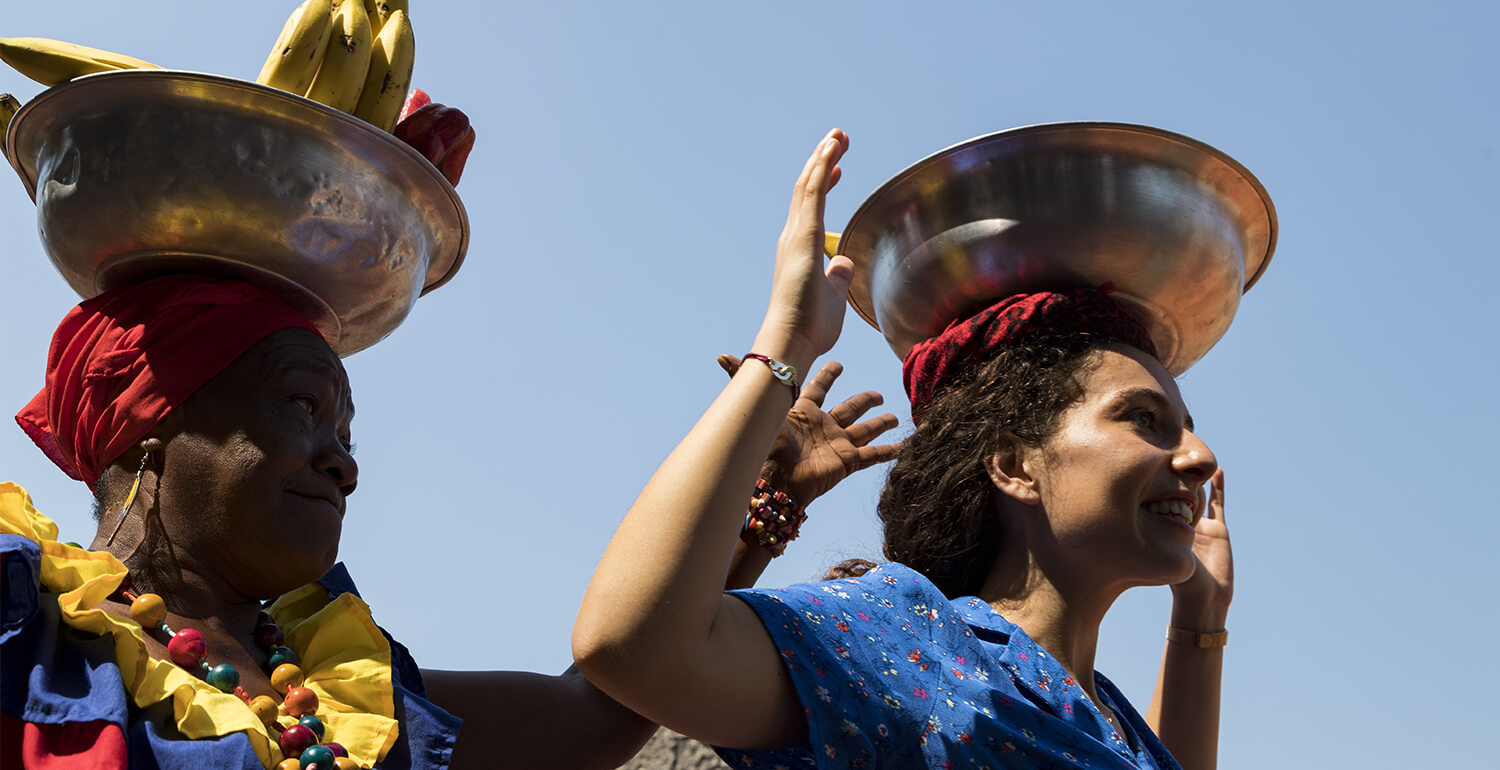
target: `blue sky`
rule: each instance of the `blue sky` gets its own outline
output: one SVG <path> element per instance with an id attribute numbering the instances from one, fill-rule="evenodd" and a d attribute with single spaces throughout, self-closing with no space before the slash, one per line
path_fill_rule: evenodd
<path id="1" fill-rule="evenodd" d="M 460 189 L 475 227 L 466 263 L 452 282 L 426 297 L 390 339 L 347 360 L 358 404 L 360 491 L 351 501 L 342 555 L 380 619 L 428 666 L 559 671 L 568 664 L 568 631 L 590 570 L 636 492 L 722 384 L 714 355 L 745 352 L 764 309 L 774 249 L 792 180 L 816 139 L 836 125 L 853 137 L 827 216 L 836 230 L 878 184 L 925 154 L 979 134 L 1030 123 L 1087 119 L 1146 123 L 1190 135 L 1230 153 L 1259 176 L 1278 207 L 1281 240 L 1269 271 L 1243 301 L 1233 329 L 1181 382 L 1195 419 L 1227 470 L 1238 580 L 1225 673 L 1222 768 L 1467 766 L 1500 681 L 1483 651 L 1500 633 L 1493 570 L 1500 507 L 1485 483 L 1500 462 L 1494 300 L 1500 269 L 1494 234 L 1500 174 L 1495 5 L 1476 2 L 1054 3 L 494 3 L 416 0 L 417 85 L 470 114 L 480 136 Z M 293 3 L 0 3 L 0 35 L 52 37 L 126 53 L 169 67 L 253 78 Z M 38 387 L 51 328 L 76 300 L 42 253 L 24 188 L 0 182 L 0 407 L 13 414 Z M 873 509 L 883 470 L 854 477 L 817 504 L 802 537 L 762 583 L 810 579 L 835 560 L 879 552 Z M 1169 598 L 1165 588 L 1128 593 L 1106 621 L 1098 665 L 1144 708 L 1155 673 Z M 14 427 L 0 427 L 0 476 L 23 482 L 70 539 L 90 539 L 87 490 L 60 476 Z M 847 365 L 838 394 L 875 387 L 907 424 L 897 362 L 880 336 L 851 313 L 833 356 Z M 41 87 L 4 69 L 0 89 L 28 99 Z"/>

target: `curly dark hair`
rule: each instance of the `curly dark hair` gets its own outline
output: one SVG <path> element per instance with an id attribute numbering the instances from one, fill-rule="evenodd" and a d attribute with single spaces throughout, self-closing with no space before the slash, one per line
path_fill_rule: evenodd
<path id="1" fill-rule="evenodd" d="M 1110 336 L 1088 333 L 1038 337 L 1000 349 L 980 365 L 968 367 L 935 395 L 912 435 L 904 441 L 879 499 L 878 512 L 884 528 L 884 556 L 925 575 L 949 598 L 978 594 L 999 551 L 1004 525 L 995 515 L 992 500 L 994 488 L 984 463 L 1010 438 L 1037 447 L 1054 434 L 1064 411 L 1083 396 L 1082 377 L 1094 363 L 1093 353 L 1101 348 L 1126 344 Z M 850 561 L 830 569 L 829 576 L 844 577 L 864 573 L 868 568 Z"/>

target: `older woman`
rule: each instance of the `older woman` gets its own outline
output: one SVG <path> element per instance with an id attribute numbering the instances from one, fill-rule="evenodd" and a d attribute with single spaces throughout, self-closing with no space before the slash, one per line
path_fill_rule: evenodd
<path id="1" fill-rule="evenodd" d="M 90 485 L 98 501 L 99 527 L 90 548 L 58 542 L 56 528 L 15 484 L 0 485 L 0 553 L 5 581 L 0 610 L 0 705 L 5 733 L 0 764 L 33 767 L 444 767 L 448 766 L 613 767 L 634 752 L 653 727 L 606 697 L 573 671 L 558 677 L 516 672 L 425 672 L 378 626 L 337 559 L 346 500 L 360 481 L 351 451 L 352 395 L 341 361 L 307 321 L 274 295 L 247 283 L 178 275 L 107 292 L 74 308 L 54 335 L 44 389 L 16 418 L 41 449 L 68 474 Z M 831 484 L 846 470 L 817 461 L 849 441 L 839 430 L 780 453 L 783 482 Z M 740 578 L 749 585 L 770 554 L 742 549 Z"/>
<path id="2" fill-rule="evenodd" d="M 835 130 L 818 147 L 800 176 L 778 249 L 770 306 L 752 349 L 773 363 L 743 368 L 652 478 L 618 529 L 586 594 L 572 637 L 579 668 L 602 689 L 654 721 L 722 747 L 723 757 L 740 767 L 1139 767 L 1214 766 L 1222 636 L 1232 584 L 1221 480 L 1205 506 L 1205 486 L 1222 476 L 1140 324 L 1100 291 L 1010 297 L 915 350 L 905 372 L 918 428 L 905 443 L 881 500 L 888 563 L 857 577 L 772 591 L 721 594 L 727 548 L 737 534 L 736 497 L 774 436 L 788 397 L 786 368 L 807 368 L 839 335 L 852 266 L 844 256 L 822 263 L 823 207 L 848 139 Z M 1100 620 L 1122 591 L 1137 585 L 1174 585 L 1173 617 L 1158 696 L 1148 724 L 1093 666 Z"/>

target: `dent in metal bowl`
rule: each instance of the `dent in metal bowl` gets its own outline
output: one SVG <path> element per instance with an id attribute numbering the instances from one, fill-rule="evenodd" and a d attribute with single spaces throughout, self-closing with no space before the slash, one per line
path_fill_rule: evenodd
<path id="1" fill-rule="evenodd" d="M 348 355 L 380 341 L 404 320 L 417 297 L 443 284 L 459 269 L 470 237 L 467 216 L 455 190 L 423 156 L 393 136 L 365 122 L 302 97 L 251 82 L 214 75 L 164 70 L 128 70 L 90 75 L 44 91 L 14 115 L 6 154 L 36 203 L 43 248 L 71 287 L 84 299 L 126 283 L 169 272 L 197 272 L 249 279 L 277 292 L 310 317 L 339 355 Z"/>
<path id="2" fill-rule="evenodd" d="M 981 136 L 928 156 L 885 183 L 858 208 L 841 236 L 839 252 L 852 258 L 856 269 L 849 302 L 859 315 L 882 332 L 895 353 L 903 359 L 913 345 L 938 334 L 949 324 L 1007 295 L 1113 283 L 1116 298 L 1146 324 L 1166 368 L 1176 376 L 1200 359 L 1227 331 L 1242 296 L 1266 269 L 1276 245 L 1276 215 L 1269 196 L 1253 175 L 1229 156 L 1196 140 L 1155 128 L 1117 123 L 1084 122 L 1035 125 Z"/>

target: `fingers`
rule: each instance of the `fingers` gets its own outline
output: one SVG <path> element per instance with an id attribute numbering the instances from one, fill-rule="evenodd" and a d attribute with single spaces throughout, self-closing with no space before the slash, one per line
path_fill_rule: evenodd
<path id="1" fill-rule="evenodd" d="M 856 460 L 855 472 L 877 464 L 889 461 L 895 458 L 899 449 L 900 444 L 883 444 L 885 445 L 865 446 L 859 448 Z"/>
<path id="2" fill-rule="evenodd" d="M 731 378 L 736 374 L 742 363 L 738 357 L 727 354 L 721 354 L 716 358 L 717 363 L 727 374 Z"/>
<path id="3" fill-rule="evenodd" d="M 1224 523 L 1225 519 L 1225 475 L 1222 467 L 1217 469 L 1210 481 L 1210 489 L 1209 500 L 1205 515 L 1209 518 L 1217 519 Z"/>
<path id="4" fill-rule="evenodd" d="M 883 396 L 875 391 L 867 391 L 853 395 L 827 412 L 833 418 L 837 424 L 843 427 L 848 427 L 858 420 L 871 409 L 883 403 Z"/>
<path id="5" fill-rule="evenodd" d="M 885 414 L 849 427 L 846 431 L 846 435 L 852 444 L 858 447 L 863 447 L 881 435 L 897 426 L 899 421 L 893 414 Z"/>
<path id="6" fill-rule="evenodd" d="M 820 408 L 830 387 L 842 373 L 842 365 L 835 361 L 829 361 L 822 365 L 809 381 L 802 386 L 801 397 L 810 401 Z"/>
<path id="7" fill-rule="evenodd" d="M 849 146 L 848 136 L 841 129 L 834 129 L 827 134 L 810 156 L 797 180 L 789 212 L 789 224 L 795 220 L 821 229 L 827 192 L 836 184 L 841 175 L 837 163 Z"/>

